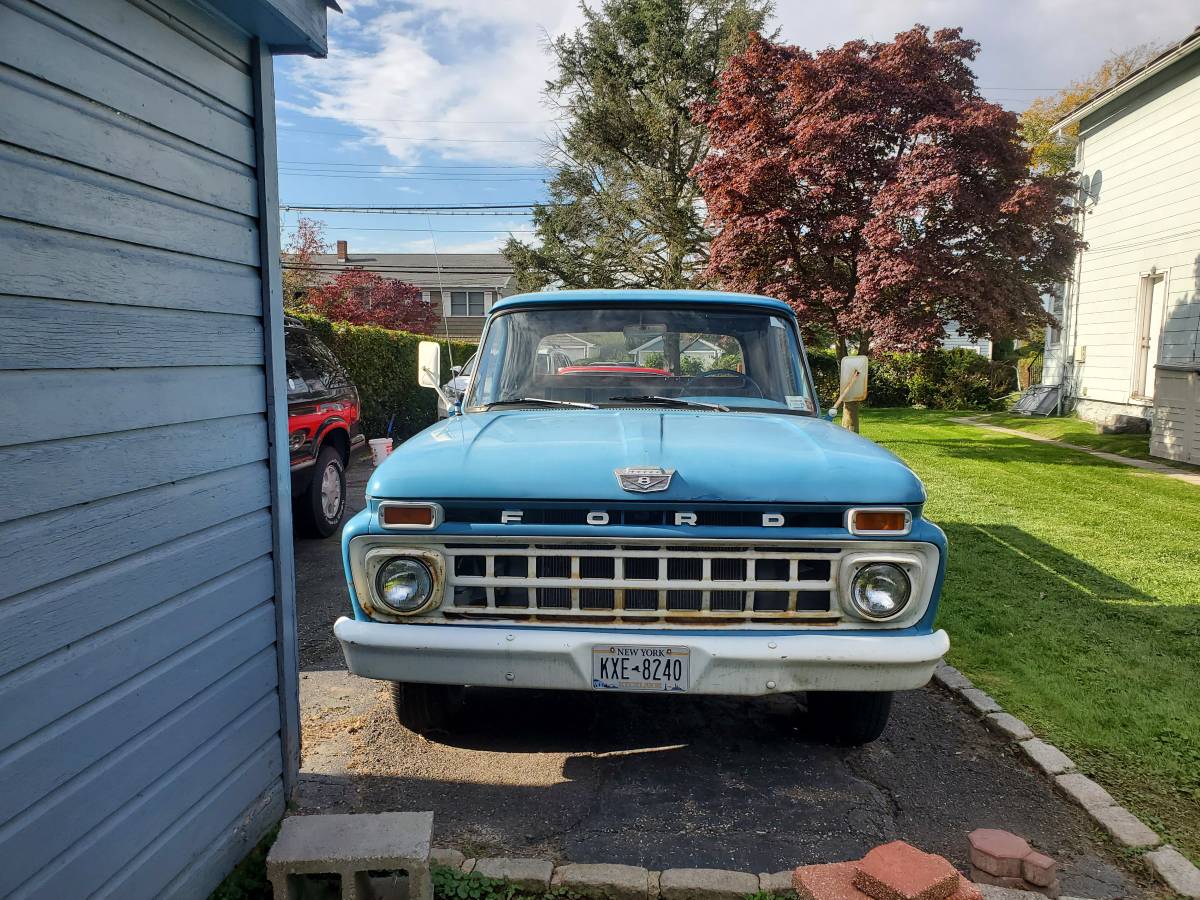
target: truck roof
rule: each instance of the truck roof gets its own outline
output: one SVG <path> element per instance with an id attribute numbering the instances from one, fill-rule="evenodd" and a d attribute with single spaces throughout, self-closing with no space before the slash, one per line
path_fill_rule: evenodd
<path id="1" fill-rule="evenodd" d="M 514 307 L 541 305 L 606 302 L 628 302 L 654 304 L 675 303 L 694 305 L 699 304 L 727 304 L 750 305 L 789 315 L 795 315 L 790 307 L 784 302 L 771 298 L 757 295 L 716 291 L 671 289 L 578 289 L 574 290 L 548 291 L 513 295 L 496 302 L 492 308 L 493 312 Z"/>

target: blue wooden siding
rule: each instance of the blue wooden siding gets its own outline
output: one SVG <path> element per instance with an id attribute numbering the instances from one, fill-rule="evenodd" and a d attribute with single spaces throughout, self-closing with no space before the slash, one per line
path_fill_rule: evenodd
<path id="1" fill-rule="evenodd" d="M 271 58 L 248 33 L 184 0 L 0 0 L 0 473 L 0 879 L 0 897 L 111 896 L 125 898 L 204 895 L 281 813 L 296 748 L 291 622 L 285 419 L 272 406 L 281 400 L 278 313 L 269 303 L 277 258 L 273 139 L 260 140 Z"/>

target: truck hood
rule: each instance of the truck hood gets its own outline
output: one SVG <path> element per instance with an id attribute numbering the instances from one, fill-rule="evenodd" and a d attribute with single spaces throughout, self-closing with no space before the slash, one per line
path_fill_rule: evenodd
<path id="1" fill-rule="evenodd" d="M 525 410 L 458 415 L 427 429 L 398 447 L 370 477 L 367 495 L 373 499 L 524 499 L 682 502 L 759 502 L 837 504 L 920 504 L 926 499 L 922 483 L 900 459 L 872 442 L 821 419 L 768 413 L 698 412 L 679 410 Z M 649 494 L 628 493 L 619 487 L 614 470 L 632 466 L 658 466 L 676 471 L 668 490 Z"/>

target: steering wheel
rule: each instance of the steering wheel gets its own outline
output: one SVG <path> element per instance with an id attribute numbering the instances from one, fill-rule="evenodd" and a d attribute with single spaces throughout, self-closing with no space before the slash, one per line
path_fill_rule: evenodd
<path id="1" fill-rule="evenodd" d="M 689 378 L 680 391 L 680 396 L 685 396 L 692 392 L 693 384 L 715 377 L 722 378 L 732 377 L 738 379 L 737 391 L 751 386 L 758 394 L 759 398 L 766 398 L 760 386 L 751 378 L 745 374 L 731 369 L 710 369 Z"/>

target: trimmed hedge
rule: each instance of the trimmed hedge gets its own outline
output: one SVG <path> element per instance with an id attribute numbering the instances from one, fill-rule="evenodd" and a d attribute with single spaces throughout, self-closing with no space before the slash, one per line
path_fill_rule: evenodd
<path id="1" fill-rule="evenodd" d="M 888 353 L 871 356 L 867 405 L 874 407 L 906 407 L 917 406 L 933 409 L 964 410 L 1001 409 L 1004 397 L 1016 388 L 1016 366 L 1010 361 L 991 361 L 970 350 L 956 349 L 916 353 Z M 809 349 L 808 353 L 818 394 L 824 407 L 828 407 L 839 394 L 839 364 L 833 350 Z"/>
<path id="2" fill-rule="evenodd" d="M 444 340 L 376 327 L 336 323 L 312 314 L 293 314 L 334 353 L 358 388 L 362 409 L 362 428 L 368 438 L 386 436 L 388 423 L 395 416 L 392 435 L 401 441 L 435 422 L 437 401 L 435 392 L 417 385 L 417 347 L 422 340 L 436 340 L 443 348 L 442 373 L 445 381 L 450 379 L 450 354 L 447 349 L 452 347 L 455 363 L 462 366 L 478 346 L 470 342 Z"/>

